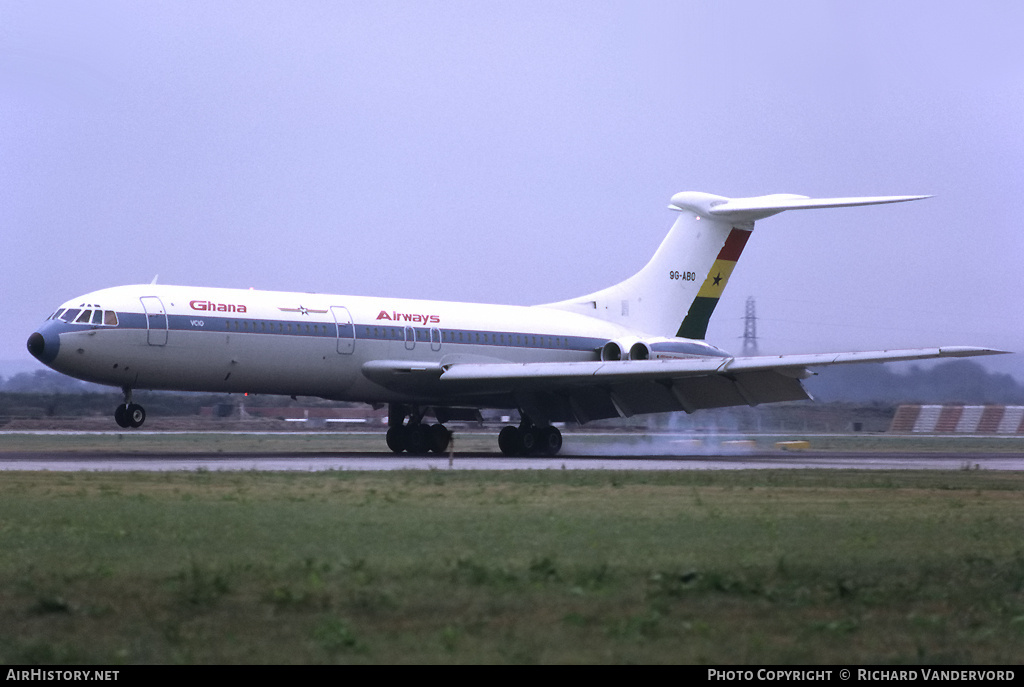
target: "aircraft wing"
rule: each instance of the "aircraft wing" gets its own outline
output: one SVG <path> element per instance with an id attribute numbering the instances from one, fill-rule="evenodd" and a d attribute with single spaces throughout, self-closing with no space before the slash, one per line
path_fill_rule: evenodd
<path id="1" fill-rule="evenodd" d="M 512 363 L 471 363 L 439 364 L 398 361 L 370 361 L 363 366 L 364 375 L 389 388 L 414 393 L 436 393 L 441 404 L 444 398 L 458 399 L 459 403 L 469 402 L 473 396 L 486 397 L 504 396 L 513 400 L 515 405 L 529 409 L 531 416 L 556 421 L 574 420 L 582 422 L 613 417 L 628 417 L 635 414 L 699 409 L 809 399 L 799 380 L 812 374 L 807 368 L 840 364 L 899 361 L 998 354 L 1004 351 L 973 347 L 945 347 L 923 349 L 744 357 L 711 357 L 669 360 Z"/>

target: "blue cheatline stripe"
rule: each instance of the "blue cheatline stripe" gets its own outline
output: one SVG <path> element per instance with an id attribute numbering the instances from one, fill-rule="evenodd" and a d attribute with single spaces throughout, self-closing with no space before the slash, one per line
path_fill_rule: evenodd
<path id="1" fill-rule="evenodd" d="M 228 318 L 220 314 L 213 316 L 167 315 L 169 331 L 180 331 L 298 337 L 306 338 L 349 339 L 383 341 L 405 341 L 405 329 L 413 329 L 416 344 L 431 344 L 431 327 L 388 326 L 346 323 L 338 325 L 333 321 L 270 320 L 247 318 Z M 606 343 L 606 339 L 567 335 L 555 335 L 504 331 L 456 329 L 435 327 L 442 335 L 441 345 L 474 345 L 529 349 L 595 351 Z M 119 322 L 117 326 L 62 324 L 61 332 L 112 329 L 147 329 L 147 315 L 142 313 L 118 313 Z"/>
<path id="2" fill-rule="evenodd" d="M 382 326 L 378 324 L 337 324 L 332 321 L 267 320 L 246 318 L 208 317 L 195 317 L 188 315 L 168 315 L 168 330 L 233 334 L 256 334 L 270 336 L 287 336 L 304 338 L 345 339 L 404 342 L 406 326 Z M 457 329 L 437 327 L 442 336 L 441 346 L 460 345 L 487 346 L 535 350 L 562 350 L 586 352 L 596 352 L 606 343 L 608 339 L 570 335 L 556 335 L 503 331 Z M 147 315 L 140 313 L 119 313 L 117 326 L 73 324 L 52 320 L 45 322 L 47 328 L 58 333 L 89 330 L 126 329 L 147 330 Z M 652 352 L 701 356 L 727 354 L 703 343 L 682 341 L 664 341 L 651 344 Z M 431 345 L 431 327 L 407 327 L 413 330 L 416 344 Z M 702 338 L 705 331 L 699 331 L 700 336 L 688 336 L 684 338 Z"/>

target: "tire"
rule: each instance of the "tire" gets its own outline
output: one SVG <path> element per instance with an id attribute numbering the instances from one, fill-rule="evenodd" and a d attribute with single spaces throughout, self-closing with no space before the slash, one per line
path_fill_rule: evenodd
<path id="1" fill-rule="evenodd" d="M 426 455 L 429 451 L 429 430 L 428 426 L 420 424 L 408 425 L 404 428 L 404 435 L 405 447 L 408 452 L 413 455 Z"/>
<path id="2" fill-rule="evenodd" d="M 520 430 L 522 450 L 523 455 L 531 455 L 537 453 L 540 445 L 540 430 L 532 427 L 525 430 Z"/>
<path id="3" fill-rule="evenodd" d="M 548 456 L 554 456 L 560 451 L 563 442 L 561 432 L 555 427 L 549 426 L 540 430 L 540 436 L 537 448 L 539 453 Z"/>
<path id="4" fill-rule="evenodd" d="M 146 412 L 142 406 L 134 403 L 127 406 L 126 416 L 131 427 L 136 428 L 140 427 L 145 422 L 146 416 Z"/>
<path id="5" fill-rule="evenodd" d="M 436 453 L 442 453 L 448 448 L 451 438 L 451 432 L 441 424 L 430 425 L 428 434 L 429 438 L 428 443 L 429 450 Z"/>
<path id="6" fill-rule="evenodd" d="M 386 434 L 386 442 L 389 449 L 395 453 L 401 453 L 405 450 L 404 431 L 404 427 L 400 426 L 389 428 Z"/>
<path id="7" fill-rule="evenodd" d="M 117 406 L 114 412 L 114 418 L 116 423 L 119 427 L 126 428 L 132 427 L 128 413 L 127 404 L 122 404 Z"/>
<path id="8" fill-rule="evenodd" d="M 522 453 L 521 439 L 519 429 L 513 426 L 506 426 L 499 432 L 498 443 L 499 447 L 502 453 L 507 456 L 516 456 Z"/>

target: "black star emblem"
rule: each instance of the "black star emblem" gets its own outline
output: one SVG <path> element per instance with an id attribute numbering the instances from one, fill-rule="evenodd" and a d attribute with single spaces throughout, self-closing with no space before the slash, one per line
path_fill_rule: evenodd
<path id="1" fill-rule="evenodd" d="M 722 278 L 720 273 L 718 273 L 718 275 L 713 278 L 713 286 L 718 286 Z"/>

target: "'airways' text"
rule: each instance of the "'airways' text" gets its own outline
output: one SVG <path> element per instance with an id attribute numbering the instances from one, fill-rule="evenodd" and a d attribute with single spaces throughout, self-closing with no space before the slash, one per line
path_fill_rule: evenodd
<path id="1" fill-rule="evenodd" d="M 376 319 L 379 320 L 402 321 L 415 322 L 427 324 L 434 324 L 439 323 L 440 319 L 438 315 L 428 315 L 393 312 L 389 313 L 382 310 L 379 314 Z"/>

